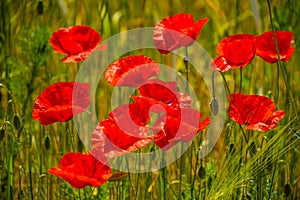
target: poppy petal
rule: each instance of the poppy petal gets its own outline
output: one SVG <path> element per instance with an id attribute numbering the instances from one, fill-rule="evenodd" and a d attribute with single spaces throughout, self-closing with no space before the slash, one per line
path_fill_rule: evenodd
<path id="1" fill-rule="evenodd" d="M 49 173 L 57 176 L 65 180 L 70 183 L 72 187 L 77 188 L 82 188 L 88 185 L 97 187 L 101 185 L 109 179 L 112 175 L 112 171 L 110 167 L 104 164 L 99 161 L 91 154 L 73 153 L 71 152 L 64 155 L 61 160 L 59 168 L 54 167 L 48 170 Z"/>
<path id="2" fill-rule="evenodd" d="M 217 45 L 216 50 L 219 55 L 214 61 L 212 64 L 214 68 L 218 68 L 220 71 L 224 72 L 229 70 L 230 69 L 239 68 L 243 68 L 251 62 L 255 55 L 256 49 L 256 41 L 254 36 L 250 34 L 235 34 L 225 38 Z"/>
<path id="3" fill-rule="evenodd" d="M 187 142 L 192 141 L 194 137 L 199 131 L 204 130 L 208 126 L 210 122 L 210 118 L 205 118 L 201 123 L 200 120 L 202 113 L 196 110 L 189 108 L 182 108 L 180 112 L 174 112 L 168 115 L 164 123 L 161 122 L 159 118 L 154 128 L 155 129 L 160 129 L 160 131 L 155 137 L 154 141 L 160 148 L 164 150 L 168 150 L 180 141 Z"/>
<path id="4" fill-rule="evenodd" d="M 153 33 L 153 39 L 155 46 L 161 54 L 166 54 L 180 47 L 184 46 L 188 46 L 193 44 L 200 32 L 202 28 L 209 20 L 207 17 L 201 20 L 194 21 L 193 15 L 184 13 L 180 13 L 175 15 L 171 16 L 165 18 L 155 26 Z"/>
<path id="5" fill-rule="evenodd" d="M 274 43 L 274 39 L 272 31 L 270 31 L 262 34 L 256 37 L 257 42 L 257 46 L 256 55 L 260 57 L 267 62 L 271 64 L 277 62 L 278 60 L 278 56 L 276 50 L 275 44 Z M 291 45 L 295 42 L 291 39 L 293 38 L 293 34 L 292 32 L 280 31 L 275 31 L 275 34 L 281 61 L 285 61 L 285 62 L 289 61 L 292 56 L 294 52 L 296 47 L 291 47 Z"/>
<path id="6" fill-rule="evenodd" d="M 166 82 L 162 81 L 158 79 L 153 79 L 146 82 L 146 83 L 139 87 L 138 91 L 139 91 L 140 95 L 146 97 L 154 99 L 168 105 L 168 106 L 183 107 L 189 107 L 191 103 L 191 97 L 185 93 L 181 93 L 177 90 L 176 81 Z"/>
<path id="7" fill-rule="evenodd" d="M 149 101 L 151 99 L 136 100 L 130 104 L 125 104 L 120 106 L 116 108 L 108 115 L 108 119 L 101 121 L 97 126 L 92 134 L 92 150 L 95 155 L 98 151 L 102 152 L 109 157 L 119 156 L 129 152 L 135 151 L 147 145 L 152 141 L 152 137 L 149 136 L 150 130 L 147 125 L 150 119 L 149 115 L 149 111 L 152 105 Z"/>
<path id="8" fill-rule="evenodd" d="M 35 120 L 39 120 L 42 125 L 46 125 L 51 124 L 55 122 L 65 122 L 73 118 L 73 116 L 86 111 L 86 109 L 89 105 L 90 101 L 89 90 L 89 83 L 69 82 L 59 82 L 54 84 L 53 84 L 48 87 L 40 94 L 35 102 L 32 114 L 32 118 Z"/>
<path id="9" fill-rule="evenodd" d="M 265 132 L 275 128 L 279 122 L 285 115 L 284 111 L 280 110 L 275 112 L 276 108 L 274 102 L 270 99 L 266 97 L 257 95 L 244 95 L 239 93 L 235 93 L 231 95 L 229 108 L 228 112 L 231 119 L 241 125 L 246 125 L 246 129 L 252 130 L 256 130 Z"/>
<path id="10" fill-rule="evenodd" d="M 138 55 L 136 56 L 128 56 L 120 59 L 112 63 L 107 69 L 105 75 L 105 77 L 107 81 L 110 85 L 117 86 L 125 86 L 136 87 L 141 84 L 149 78 L 149 77 L 158 75 L 160 72 L 160 66 L 154 61 L 150 58 L 143 55 Z"/>
<path id="11" fill-rule="evenodd" d="M 62 62 L 68 63 L 69 62 L 79 62 L 84 60 L 94 51 L 98 44 L 101 40 L 100 34 L 96 31 L 88 26 L 82 25 L 80 26 L 72 26 L 65 28 L 61 28 L 56 31 L 52 35 L 50 39 L 50 43 L 54 50 L 59 53 L 63 54 L 67 54 L 68 56 L 62 59 Z"/>
<path id="12" fill-rule="evenodd" d="M 131 133 L 126 132 L 120 129 L 118 125 L 114 120 L 108 119 L 109 120 L 104 120 L 99 123 L 92 134 L 92 151 L 96 156 L 99 152 L 103 152 L 107 157 L 111 157 L 120 156 L 126 153 L 132 152 L 137 150 L 149 144 L 153 140 L 149 137 L 136 137 L 131 135 Z"/>

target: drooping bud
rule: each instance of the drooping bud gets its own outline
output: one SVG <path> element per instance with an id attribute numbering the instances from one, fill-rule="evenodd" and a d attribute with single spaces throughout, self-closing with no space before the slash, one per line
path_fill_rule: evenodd
<path id="1" fill-rule="evenodd" d="M 211 100 L 210 105 L 211 112 L 215 115 L 217 115 L 219 110 L 219 104 L 217 98 L 213 97 Z"/>
<path id="2" fill-rule="evenodd" d="M 37 11 L 39 15 L 42 15 L 43 13 L 43 2 L 42 1 L 38 1 L 37 7 Z"/>
<path id="3" fill-rule="evenodd" d="M 20 116 L 18 114 L 14 114 L 13 121 L 13 125 L 15 128 L 15 129 L 19 131 L 21 128 L 21 124 L 22 126 Z"/>
<path id="4" fill-rule="evenodd" d="M 291 187 L 289 183 L 287 183 L 286 185 L 285 183 L 284 192 L 284 193 L 286 197 L 290 196 L 290 195 L 292 191 Z"/>
<path id="5" fill-rule="evenodd" d="M 49 135 L 46 135 L 44 138 L 44 146 L 46 150 L 49 150 L 50 148 L 50 139 Z"/>
<path id="6" fill-rule="evenodd" d="M 203 165 L 201 165 L 198 171 L 198 175 L 200 179 L 205 179 L 206 173 L 206 171 Z"/>

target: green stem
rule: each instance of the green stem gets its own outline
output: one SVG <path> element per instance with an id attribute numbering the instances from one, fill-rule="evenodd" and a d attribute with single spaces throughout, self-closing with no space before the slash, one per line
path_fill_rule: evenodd
<path id="1" fill-rule="evenodd" d="M 272 173 L 272 177 L 269 190 L 268 195 L 268 199 L 272 199 L 269 197 L 271 197 L 271 193 L 272 193 L 274 186 L 273 188 L 273 184 L 275 177 L 276 169 L 278 160 L 278 156 L 276 159 L 276 162 L 274 162 L 275 164 L 273 165 L 275 165 Z"/>
<path id="2" fill-rule="evenodd" d="M 193 166 L 192 164 L 193 154 L 194 143 L 192 143 L 192 145 L 190 149 L 191 149 L 190 154 L 190 173 L 191 187 L 190 191 L 191 195 L 191 199 L 193 199 L 194 185 L 194 179 L 196 172 L 195 174 L 196 169 L 195 171 L 194 169 L 194 177 L 192 176 Z M 197 160 L 199 159 L 196 159 L 196 164 L 197 166 Z M 196 166 L 194 167 L 196 168 Z"/>
<path id="3" fill-rule="evenodd" d="M 13 185 L 13 151 L 15 143 L 14 144 L 14 140 L 13 137 L 11 143 L 10 148 L 11 146 L 10 151 L 8 166 L 9 171 L 8 180 L 8 187 L 7 194 L 8 200 L 12 200 L 13 198 L 13 189 L 12 191 Z"/>
<path id="4" fill-rule="evenodd" d="M 297 121 L 299 122 L 299 118 L 294 100 L 288 83 L 287 76 L 286 72 L 283 66 L 282 67 L 282 62 L 281 62 L 279 49 L 276 37 L 275 30 L 272 18 L 272 13 L 270 0 L 267 0 L 268 7 L 270 20 L 274 42 L 278 60 L 277 63 L 278 73 L 276 81 L 276 86 L 278 91 L 275 98 L 275 102 L 276 104 L 278 99 L 279 93 L 279 86 L 278 88 L 279 82 L 279 74 L 280 70 L 281 70 L 284 81 L 285 86 L 287 90 L 289 99 L 291 103 L 293 111 Z"/>
<path id="5" fill-rule="evenodd" d="M 139 179 L 140 181 L 140 157 L 141 151 L 139 148 L 137 155 L 138 162 L 137 160 L 138 168 L 138 172 L 136 180 L 135 179 L 136 184 L 135 188 L 136 188 L 135 194 L 136 198 L 138 195 L 139 181 L 140 183 Z"/>
<path id="6" fill-rule="evenodd" d="M 25 110 L 26 110 L 28 102 L 31 97 L 31 95 L 34 91 L 34 84 L 33 84 L 37 74 L 37 70 L 38 66 L 36 65 L 34 65 L 33 68 L 30 80 L 27 84 L 27 95 L 24 102 L 22 112 L 23 115 L 26 116 Z"/>
<path id="7" fill-rule="evenodd" d="M 163 192 L 164 200 L 167 200 L 166 191 L 167 184 L 167 180 L 165 179 L 167 179 L 166 174 L 166 167 L 164 167 L 163 170 Z"/>
<path id="8" fill-rule="evenodd" d="M 246 134 L 244 130 L 240 124 L 239 125 L 239 126 L 242 131 L 244 139 L 246 141 L 247 147 L 249 147 L 248 144 L 249 146 L 248 142 L 248 138 L 247 140 Z"/>
<path id="9" fill-rule="evenodd" d="M 280 71 L 280 67 L 277 61 L 276 74 L 275 87 L 274 102 L 276 105 L 277 105 L 279 93 L 279 83 Z"/>
<path id="10" fill-rule="evenodd" d="M 183 171 L 184 167 L 184 160 L 183 156 L 180 157 L 180 170 L 179 185 L 180 195 L 182 195 L 182 175 L 184 172 L 183 173 L 184 169 Z M 180 152 L 181 150 L 181 155 L 184 153 L 182 149 L 183 149 L 183 143 L 181 143 L 181 147 Z"/>
<path id="11" fill-rule="evenodd" d="M 213 98 L 215 98 L 215 90 L 214 77 L 216 71 L 218 71 L 216 68 L 214 71 L 213 69 L 212 78 L 212 86 Z"/>
<path id="12" fill-rule="evenodd" d="M 32 200 L 34 199 L 33 194 L 33 189 L 32 174 L 32 169 L 31 171 L 32 165 L 31 167 L 32 160 L 31 156 L 30 156 L 29 155 L 28 161 L 29 175 L 30 188 L 30 192 L 31 198 Z M 30 155 L 32 155 L 31 149 L 29 150 L 30 154 Z"/>
<path id="13" fill-rule="evenodd" d="M 201 167 L 202 165 L 202 154 L 200 159 L 199 157 L 200 150 L 199 148 L 196 152 L 196 161 L 194 171 L 194 175 L 192 180 L 191 189 L 191 198 L 192 200 L 194 196 L 193 195 L 195 184 L 195 183 L 197 172 L 199 160 L 200 160 Z M 201 147 L 202 139 L 202 137 L 200 137 L 199 144 L 198 146 Z M 192 155 L 190 161 L 192 162 Z M 192 170 L 191 173 L 192 175 Z M 191 165 L 192 167 L 192 164 Z M 199 192 L 200 194 L 200 191 Z"/>
<path id="14" fill-rule="evenodd" d="M 185 65 L 186 81 L 186 93 L 189 94 L 189 73 L 188 58 L 188 47 L 185 47 L 185 56 L 183 60 Z"/>
<path id="15" fill-rule="evenodd" d="M 231 95 L 231 93 L 229 87 L 225 78 L 224 74 L 220 71 L 220 73 L 223 79 L 225 86 L 227 90 L 228 95 L 232 96 Z"/>

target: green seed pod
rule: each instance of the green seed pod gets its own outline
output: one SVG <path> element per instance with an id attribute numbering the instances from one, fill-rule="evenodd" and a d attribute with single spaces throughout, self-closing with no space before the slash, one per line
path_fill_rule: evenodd
<path id="1" fill-rule="evenodd" d="M 215 97 L 211 99 L 210 106 L 211 112 L 215 115 L 217 115 L 219 110 L 219 104 L 217 98 L 216 99 Z"/>
<path id="2" fill-rule="evenodd" d="M 206 173 L 204 166 L 201 165 L 198 171 L 198 175 L 200 179 L 205 179 Z"/>
<path id="3" fill-rule="evenodd" d="M 5 135 L 5 127 L 3 126 L 1 127 L 0 128 L 0 142 L 4 139 Z"/>
<path id="4" fill-rule="evenodd" d="M 286 197 L 290 196 L 290 195 L 292 191 L 291 187 L 289 183 L 285 184 L 284 190 L 284 194 Z"/>
<path id="5" fill-rule="evenodd" d="M 37 11 L 39 15 L 42 15 L 43 13 L 43 2 L 42 1 L 38 1 L 37 7 Z"/>
<path id="6" fill-rule="evenodd" d="M 13 118 L 13 124 L 15 128 L 15 129 L 19 131 L 21 128 L 21 120 L 19 115 L 17 114 L 15 114 Z"/>
<path id="7" fill-rule="evenodd" d="M 46 150 L 49 150 L 50 148 L 50 138 L 47 134 L 44 138 L 44 146 Z"/>

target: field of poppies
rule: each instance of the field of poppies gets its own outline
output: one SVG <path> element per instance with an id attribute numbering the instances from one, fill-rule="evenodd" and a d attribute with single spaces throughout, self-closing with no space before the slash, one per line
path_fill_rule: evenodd
<path id="1" fill-rule="evenodd" d="M 9 1 L 0 1 L 0 151 L 0 199 L 259 199 L 300 199 L 300 99 L 299 38 L 300 2 L 293 0 L 251 0 L 247 1 L 197 0 L 170 0 L 158 3 L 144 0 L 113 1 L 43 0 Z"/>

